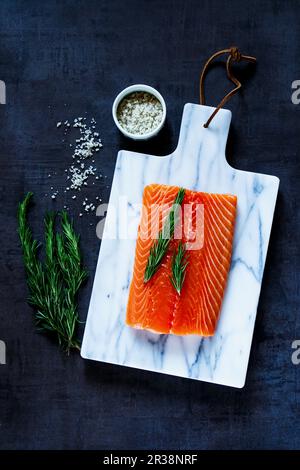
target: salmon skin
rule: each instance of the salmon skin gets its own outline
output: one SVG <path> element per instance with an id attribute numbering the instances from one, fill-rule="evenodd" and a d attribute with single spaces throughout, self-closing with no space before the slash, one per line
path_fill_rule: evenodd
<path id="1" fill-rule="evenodd" d="M 180 187 L 174 186 L 152 184 L 144 187 L 142 212 L 137 239 L 133 275 L 130 287 L 126 318 L 127 325 L 134 328 L 143 329 L 156 333 L 163 334 L 212 336 L 215 332 L 223 298 L 230 266 L 237 202 L 237 197 L 229 194 L 214 194 L 185 190 L 182 206 L 181 217 L 178 219 L 174 235 L 158 270 L 148 282 L 143 281 L 151 246 L 167 218 Z M 180 240 L 188 248 L 188 263 L 184 282 L 180 295 L 174 288 L 170 280 L 173 254 Z"/>

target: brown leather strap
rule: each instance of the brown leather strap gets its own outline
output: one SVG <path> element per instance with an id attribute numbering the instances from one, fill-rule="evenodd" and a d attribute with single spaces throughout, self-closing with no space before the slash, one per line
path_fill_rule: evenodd
<path id="1" fill-rule="evenodd" d="M 226 66 L 227 75 L 229 79 L 237 86 L 232 90 L 223 98 L 214 111 L 208 120 L 204 125 L 205 128 L 207 128 L 217 113 L 224 105 L 242 86 L 238 79 L 233 75 L 231 68 L 232 62 L 241 62 L 239 61 L 244 60 L 255 63 L 257 58 L 241 54 L 237 47 L 233 47 L 221 50 L 215 53 L 208 59 L 203 68 L 200 79 L 200 104 L 205 105 L 204 86 L 204 80 L 209 66 L 212 61 L 218 57 L 224 54 L 229 54 L 227 59 Z"/>

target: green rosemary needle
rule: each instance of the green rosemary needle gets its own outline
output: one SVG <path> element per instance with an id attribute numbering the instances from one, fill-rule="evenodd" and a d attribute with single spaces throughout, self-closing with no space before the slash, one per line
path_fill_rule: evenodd
<path id="1" fill-rule="evenodd" d="M 179 295 L 180 295 L 182 289 L 186 274 L 186 270 L 188 263 L 188 256 L 186 252 L 186 245 L 181 242 L 179 242 L 177 251 L 174 252 L 172 260 L 172 276 L 170 276 L 171 283 Z"/>
<path id="2" fill-rule="evenodd" d="M 18 230 L 23 252 L 23 256 L 27 277 L 27 281 L 29 292 L 29 302 L 35 309 L 35 320 L 40 330 L 52 333 L 57 339 L 60 346 L 68 353 L 72 348 L 80 349 L 80 344 L 77 338 L 77 329 L 79 322 L 76 299 L 76 295 L 81 285 L 87 276 L 87 272 L 82 266 L 79 245 L 79 238 L 75 233 L 72 225 L 64 211 L 59 214 L 47 213 L 45 217 L 45 260 L 43 264 L 38 260 L 38 249 L 40 245 L 33 237 L 27 221 L 28 208 L 33 194 L 28 192 L 25 198 L 19 205 L 18 214 Z M 55 233 L 55 220 L 58 215 L 60 216 L 62 233 Z"/>
<path id="3" fill-rule="evenodd" d="M 154 242 L 150 250 L 144 275 L 144 283 L 148 282 L 158 270 L 163 259 L 168 249 L 170 242 L 174 235 L 175 227 L 178 220 L 178 215 L 179 209 L 182 204 L 184 198 L 185 190 L 181 187 L 178 192 L 168 215 L 167 219 L 164 224 L 162 230 L 159 231 L 158 237 Z"/>

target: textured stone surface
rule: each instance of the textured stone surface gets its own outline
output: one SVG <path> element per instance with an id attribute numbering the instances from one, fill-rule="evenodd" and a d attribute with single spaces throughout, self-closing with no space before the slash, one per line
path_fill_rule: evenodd
<path id="1" fill-rule="evenodd" d="M 263 275 L 279 182 L 278 177 L 234 169 L 228 165 L 224 152 L 230 127 L 231 113 L 227 108 L 220 110 L 207 130 L 202 126 L 216 108 L 195 104 L 185 104 L 177 149 L 169 156 L 161 157 L 126 151 L 119 152 L 115 170 L 103 238 L 99 255 L 81 352 L 84 358 L 201 380 L 240 388 L 244 386 Z M 231 263 L 217 328 L 213 338 L 203 338 L 196 336 L 159 335 L 127 327 L 125 323 L 126 309 L 136 247 L 136 236 L 140 219 L 140 206 L 145 186 L 153 182 L 179 186 L 208 193 L 233 194 L 237 196 L 237 215 L 235 224 Z M 127 218 L 131 233 L 125 232 Z M 205 226 L 207 213 L 204 205 L 203 214 Z M 116 232 L 112 236 L 112 227 L 117 227 Z M 194 283 L 200 280 L 195 276 Z"/>

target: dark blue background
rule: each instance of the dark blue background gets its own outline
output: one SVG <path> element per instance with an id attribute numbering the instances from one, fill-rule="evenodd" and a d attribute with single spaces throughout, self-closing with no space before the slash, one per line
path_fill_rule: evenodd
<path id="1" fill-rule="evenodd" d="M 291 104 L 291 82 L 300 78 L 300 6 L 298 1 L 170 1 L 113 0 L 97 1 L 26 1 L 1 0 L 0 5 L 0 78 L 7 84 L 7 105 L 0 107 L 0 147 L 1 281 L 0 338 L 7 343 L 7 366 L 0 366 L 0 447 L 4 449 L 77 449 L 130 448 L 209 449 L 300 448 L 299 392 L 300 367 L 291 363 L 291 341 L 300 337 L 299 306 L 299 130 L 300 106 Z M 54 203 L 43 195 L 49 188 L 48 172 L 57 171 L 55 186 L 63 187 L 64 169 L 70 160 L 70 152 L 56 129 L 56 122 L 81 115 L 96 117 L 104 145 L 97 165 L 107 177 L 106 181 L 86 189 L 87 196 L 108 198 L 117 151 L 123 147 L 163 155 L 171 152 L 176 147 L 183 105 L 187 102 L 198 102 L 198 77 L 203 63 L 213 51 L 237 44 L 243 52 L 258 57 L 257 67 L 237 66 L 245 87 L 227 106 L 234 112 L 227 152 L 229 162 L 238 168 L 275 175 L 282 179 L 258 312 L 246 386 L 243 391 L 136 370 L 84 361 L 76 354 L 66 358 L 51 340 L 35 332 L 32 319 L 32 312 L 25 302 L 27 291 L 16 229 L 16 206 L 26 190 L 34 191 L 36 204 L 31 219 L 36 236 L 42 235 L 42 215 Z M 166 99 L 168 110 L 168 125 L 157 139 L 140 145 L 122 139 L 111 120 L 112 99 L 124 86 L 141 81 L 157 87 Z M 96 216 L 91 227 L 84 219 L 75 218 L 76 228 L 81 234 L 85 261 L 92 276 L 80 297 L 80 315 L 85 320 L 99 246 L 95 233 Z M 229 87 L 222 67 L 213 67 L 207 79 L 208 104 L 216 104 Z M 76 215 L 80 209 L 73 200 L 71 214 Z M 54 204 L 60 210 L 65 202 L 61 197 Z"/>

